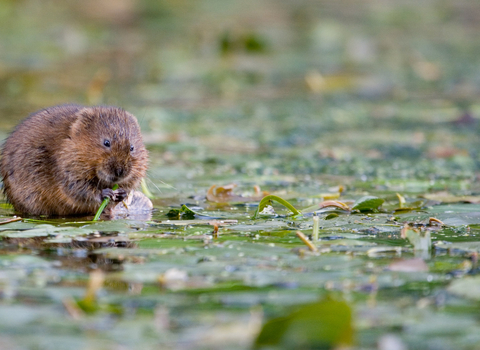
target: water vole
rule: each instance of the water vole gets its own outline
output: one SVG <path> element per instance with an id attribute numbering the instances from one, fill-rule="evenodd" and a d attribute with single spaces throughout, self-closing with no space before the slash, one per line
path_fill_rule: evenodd
<path id="1" fill-rule="evenodd" d="M 33 215 L 89 215 L 96 213 L 105 195 L 113 200 L 107 209 L 110 210 L 130 192 L 137 187 L 146 174 L 148 155 L 143 143 L 139 126 L 136 117 L 122 109 L 114 107 L 87 107 L 76 105 L 62 105 L 48 108 L 32 114 L 18 125 L 7 139 L 3 147 L 0 169 L 4 184 L 4 191 L 8 200 L 18 213 Z M 114 184 L 119 184 L 119 189 L 115 191 L 110 190 Z"/>

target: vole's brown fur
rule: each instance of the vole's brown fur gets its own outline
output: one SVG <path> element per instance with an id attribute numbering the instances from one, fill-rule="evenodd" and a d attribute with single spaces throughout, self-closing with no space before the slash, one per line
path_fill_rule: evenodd
<path id="1" fill-rule="evenodd" d="M 142 139 L 139 126 L 135 117 L 122 109 L 114 107 L 85 107 L 77 105 L 64 105 L 47 108 L 33 114 L 16 127 L 3 146 L 0 170 L 4 183 L 4 191 L 9 201 L 19 213 L 34 215 L 68 215 L 95 214 L 106 194 L 118 202 L 127 193 L 137 187 L 146 173 L 148 157 Z M 110 190 L 114 184 L 119 184 L 119 190 L 114 192 Z"/>

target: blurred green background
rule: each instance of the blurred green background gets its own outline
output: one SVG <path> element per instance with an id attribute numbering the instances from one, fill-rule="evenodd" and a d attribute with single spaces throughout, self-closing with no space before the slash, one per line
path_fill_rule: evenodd
<path id="1" fill-rule="evenodd" d="M 116 104 L 135 111 L 141 117 L 161 119 L 162 111 L 183 116 L 190 122 L 193 111 L 222 109 L 226 112 L 240 104 L 256 105 L 260 102 L 302 96 L 320 105 L 326 97 L 348 102 L 345 95 L 352 99 L 411 101 L 428 100 L 434 108 L 459 106 L 464 107 L 476 99 L 480 82 L 480 52 L 479 29 L 480 5 L 471 1 L 350 1 L 346 0 L 330 1 L 230 1 L 208 0 L 191 1 L 107 0 L 68 1 L 2 0 L 0 4 L 0 111 L 4 131 L 29 113 L 45 106 L 69 102 L 92 104 Z M 372 118 L 390 117 L 395 111 L 388 108 L 371 113 Z M 456 112 L 452 109 L 450 117 L 455 120 Z"/>
<path id="2" fill-rule="evenodd" d="M 253 174 L 284 173 L 326 173 L 361 176 L 426 177 L 442 173 L 445 164 L 428 163 L 421 169 L 411 169 L 411 160 L 456 158 L 452 168 L 471 178 L 478 168 L 476 117 L 480 110 L 477 99 L 480 85 L 480 5 L 471 1 L 311 1 L 229 1 L 207 0 L 192 1 L 106 0 L 67 1 L 1 0 L 0 5 L 0 128 L 4 136 L 20 120 L 37 109 L 60 103 L 111 104 L 120 106 L 138 115 L 149 147 L 174 143 L 193 146 L 196 159 L 212 158 L 214 162 L 234 162 L 236 154 L 263 155 L 284 160 L 269 170 L 255 168 Z M 166 147 L 159 147 L 158 156 L 153 152 L 152 169 L 158 166 L 168 167 L 171 156 Z M 379 159 L 395 160 L 395 175 L 377 165 Z M 178 180 L 178 172 L 171 176 L 166 170 L 162 176 L 167 182 Z M 459 134 L 453 127 L 463 127 L 468 132 Z M 400 162 L 404 155 L 410 160 L 405 163 Z M 169 149 L 178 157 L 178 150 Z"/>

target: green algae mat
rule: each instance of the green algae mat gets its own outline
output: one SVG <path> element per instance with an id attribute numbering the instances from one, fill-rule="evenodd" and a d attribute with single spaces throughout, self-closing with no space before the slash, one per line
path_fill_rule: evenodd
<path id="1" fill-rule="evenodd" d="M 2 138 L 26 115 L 45 106 L 68 102 L 119 105 L 138 116 L 151 159 L 147 182 L 155 209 L 152 214 L 92 222 L 92 218 L 24 218 L 15 222 L 12 208 L 3 200 L 0 210 L 0 284 L 0 349 L 381 349 L 480 349 L 480 122 L 480 41 L 480 5 L 469 1 L 391 2 L 311 1 L 119 1 L 97 0 L 78 3 L 57 1 L 43 3 L 0 1 L 0 130 Z"/>

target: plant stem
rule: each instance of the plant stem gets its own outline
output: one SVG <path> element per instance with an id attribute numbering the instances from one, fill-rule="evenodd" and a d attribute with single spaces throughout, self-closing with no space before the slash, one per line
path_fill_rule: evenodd
<path id="1" fill-rule="evenodd" d="M 93 220 L 94 221 L 98 221 L 103 211 L 110 201 L 110 198 L 106 197 L 105 197 Z M 114 191 L 119 188 L 118 184 L 115 184 L 112 188 L 113 192 Z"/>
<path id="2" fill-rule="evenodd" d="M 319 237 L 319 218 L 316 213 L 317 212 L 314 212 L 313 219 L 313 231 L 312 238 L 313 242 L 317 242 Z"/>

